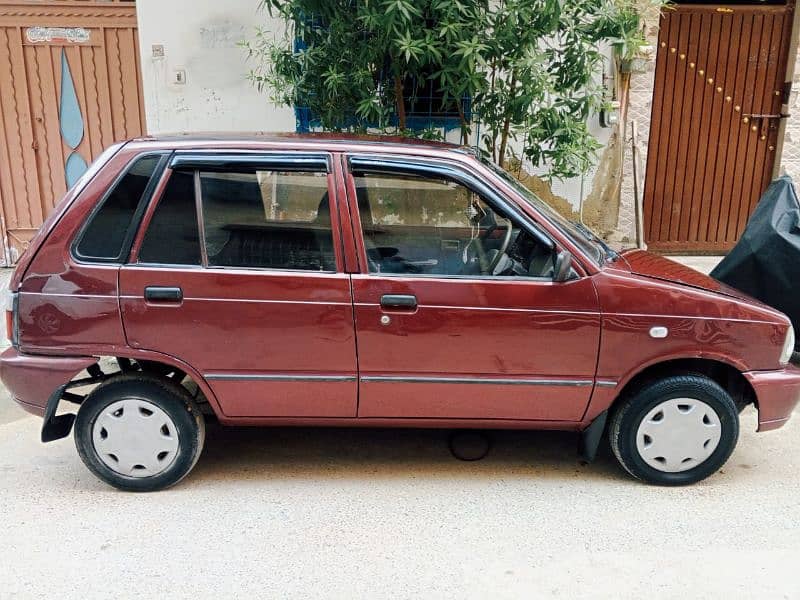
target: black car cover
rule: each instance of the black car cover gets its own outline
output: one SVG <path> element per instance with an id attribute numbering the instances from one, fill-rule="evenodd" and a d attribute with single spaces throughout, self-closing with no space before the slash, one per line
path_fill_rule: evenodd
<path id="1" fill-rule="evenodd" d="M 763 195 L 748 223 L 740 240 L 732 250 L 710 274 L 714 278 L 739 290 L 785 313 L 791 320 L 795 330 L 800 331 L 800 291 L 794 284 L 800 281 L 800 205 L 792 179 L 788 176 L 784 176 L 771 183 Z"/>

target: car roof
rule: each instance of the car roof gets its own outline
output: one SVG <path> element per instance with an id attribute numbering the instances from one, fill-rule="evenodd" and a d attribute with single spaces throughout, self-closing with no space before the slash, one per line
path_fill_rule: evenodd
<path id="1" fill-rule="evenodd" d="M 451 143 L 398 136 L 389 136 L 365 134 L 333 133 L 248 132 L 199 132 L 150 135 L 131 139 L 129 143 L 185 150 L 215 148 L 231 148 L 252 149 L 282 147 L 288 149 L 317 149 L 323 151 L 344 151 L 352 149 L 413 154 L 418 153 L 444 153 L 455 152 L 461 155 L 474 155 L 474 148 Z"/>

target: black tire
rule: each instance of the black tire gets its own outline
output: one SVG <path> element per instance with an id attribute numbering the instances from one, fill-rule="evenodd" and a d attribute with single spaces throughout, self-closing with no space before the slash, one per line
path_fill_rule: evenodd
<path id="1" fill-rule="evenodd" d="M 649 382 L 634 392 L 616 406 L 610 418 L 608 432 L 611 448 L 621 466 L 633 476 L 651 484 L 674 486 L 691 484 L 704 479 L 719 470 L 729 458 L 738 441 L 739 429 L 738 409 L 732 398 L 720 385 L 704 376 L 691 374 L 672 376 Z M 695 467 L 681 472 L 665 472 L 652 467 L 642 457 L 637 448 L 636 437 L 639 426 L 647 414 L 662 402 L 678 398 L 692 398 L 702 401 L 712 408 L 719 418 L 721 431 L 719 443 L 711 455 Z"/>
<path id="2" fill-rule="evenodd" d="M 176 484 L 191 471 L 201 454 L 205 437 L 205 424 L 201 413 L 186 390 L 175 382 L 144 373 L 131 373 L 119 375 L 106 381 L 93 390 L 82 403 L 75 421 L 75 441 L 78 452 L 85 465 L 100 479 L 117 488 L 128 491 L 156 491 Z M 153 476 L 139 477 L 126 476 L 110 468 L 99 457 L 93 441 L 93 429 L 96 420 L 103 410 L 115 402 L 126 399 L 142 400 L 154 405 L 166 413 L 177 430 L 178 443 L 175 457 L 166 469 Z"/>

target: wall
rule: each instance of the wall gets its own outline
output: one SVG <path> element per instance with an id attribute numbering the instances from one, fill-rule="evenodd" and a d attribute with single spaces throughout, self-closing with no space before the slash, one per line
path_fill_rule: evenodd
<path id="1" fill-rule="evenodd" d="M 800 110 L 800 54 L 798 50 L 800 43 L 800 9 L 796 9 L 794 17 L 792 41 L 789 50 L 789 66 L 787 74 L 787 81 L 792 81 L 792 89 L 788 103 L 784 108 L 783 113 L 796 116 L 784 120 L 782 124 L 784 139 L 783 144 L 778 146 L 780 165 L 776 171 L 776 175 L 789 174 L 796 182 L 800 181 L 800 118 L 796 118 Z"/>
<path id="2" fill-rule="evenodd" d="M 245 79 L 249 69 L 246 54 L 238 45 L 243 39 L 252 39 L 259 25 L 279 36 L 284 29 L 280 21 L 268 19 L 265 13 L 257 11 L 258 0 L 230 0 L 226 2 L 207 0 L 168 0 L 169 11 L 165 10 L 166 2 L 155 0 L 137 0 L 146 120 L 149 133 L 205 131 L 294 131 L 295 121 L 293 109 L 272 105 L 267 93 L 260 93 Z M 552 182 L 552 193 L 568 202 L 576 213 L 580 212 L 581 202 L 592 190 L 593 169 L 582 178 Z M 600 127 L 597 115 L 590 119 L 590 129 L 604 145 L 611 130 Z M 174 82 L 176 70 L 185 70 L 185 84 Z M 164 57 L 153 57 L 153 45 L 163 45 Z M 458 132 L 454 130 L 447 139 L 457 140 Z"/>
<path id="3" fill-rule="evenodd" d="M 602 187 L 602 181 L 605 177 L 604 172 L 604 162 L 610 159 L 604 151 L 614 130 L 615 129 L 601 126 L 599 115 L 595 114 L 589 117 L 588 123 L 589 131 L 603 147 L 598 150 L 596 164 L 581 177 L 564 180 L 553 180 L 550 185 L 551 192 L 556 196 L 567 200 L 571 205 L 577 217 L 582 218 L 584 204 L 596 186 Z M 614 88 L 613 73 L 613 62 L 611 58 L 611 49 L 606 47 L 601 50 L 606 57 L 605 66 L 605 73 L 598 73 L 595 78 L 597 83 L 602 83 L 605 79 L 605 84 L 610 91 Z"/>
<path id="4" fill-rule="evenodd" d="M 631 78 L 628 105 L 628 121 L 626 131 L 618 225 L 613 240 L 628 245 L 636 241 L 636 209 L 637 195 L 642 199 L 645 176 L 644 168 L 647 163 L 647 156 L 651 117 L 653 91 L 655 74 L 655 52 L 647 62 L 645 71 L 632 74 Z M 656 48 L 658 39 L 658 16 L 651 14 L 646 17 L 645 37 L 652 48 Z M 631 130 L 634 122 L 637 130 L 637 149 L 639 156 L 637 163 L 639 188 L 635 190 L 634 169 L 634 160 L 631 142 Z"/>
<path id="5" fill-rule="evenodd" d="M 246 78 L 249 67 L 246 61 L 246 54 L 238 45 L 243 39 L 253 39 L 257 26 L 266 24 L 265 14 L 257 12 L 258 0 L 231 0 L 225 3 L 215 0 L 137 0 L 142 71 L 147 129 L 149 133 L 196 131 L 294 131 L 294 112 L 287 108 L 277 108 L 270 102 L 267 94 L 259 93 Z M 153 57 L 153 45 L 163 45 L 164 57 Z M 185 83 L 175 83 L 176 70 L 185 71 Z M 273 22 L 269 28 L 280 32 L 279 23 Z"/>

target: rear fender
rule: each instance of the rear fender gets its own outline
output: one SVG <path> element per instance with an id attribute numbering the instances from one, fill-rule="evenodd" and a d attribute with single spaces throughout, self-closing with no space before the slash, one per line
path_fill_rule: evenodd
<path id="1" fill-rule="evenodd" d="M 61 357 L 23 354 L 12 347 L 0 354 L 0 377 L 13 396 L 26 411 L 43 417 L 49 399 L 55 390 L 68 383 L 81 371 L 93 365 L 99 360 L 95 356 Z"/>
<path id="2" fill-rule="evenodd" d="M 174 356 L 153 351 L 128 348 L 121 348 L 114 354 L 121 358 L 148 360 L 163 363 L 181 370 L 196 383 L 208 401 L 210 406 L 218 417 L 223 417 L 225 416 L 213 391 L 206 381 L 203 375 L 192 366 Z"/>

